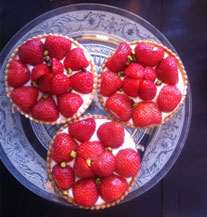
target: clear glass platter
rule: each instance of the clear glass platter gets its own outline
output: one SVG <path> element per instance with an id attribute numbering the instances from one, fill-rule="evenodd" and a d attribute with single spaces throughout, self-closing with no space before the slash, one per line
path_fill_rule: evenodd
<path id="1" fill-rule="evenodd" d="M 47 149 L 53 136 L 61 126 L 55 126 L 41 125 L 33 122 L 23 117 L 16 110 L 13 115 L 11 112 L 12 108 L 10 103 L 5 94 L 4 75 L 5 66 L 10 55 L 16 47 L 29 38 L 36 35 L 47 33 L 60 33 L 72 37 L 80 42 L 92 55 L 98 71 L 106 58 L 117 46 L 121 41 L 144 40 L 152 40 L 161 43 L 176 52 L 168 40 L 154 27 L 149 23 L 140 17 L 128 11 L 110 6 L 97 4 L 78 4 L 67 6 L 50 11 L 33 20 L 21 29 L 8 43 L 3 50 L 0 57 L 0 81 L 1 83 L 0 90 L 0 158 L 6 167 L 17 180 L 30 190 L 41 197 L 63 205 L 70 206 L 67 202 L 62 199 L 56 192 L 52 192 L 48 181 L 48 177 L 46 169 L 46 157 Z M 144 152 L 139 151 L 142 158 L 141 167 L 137 181 L 132 191 L 122 202 L 123 203 L 140 195 L 151 188 L 164 177 L 175 162 L 181 152 L 188 134 L 191 118 L 191 111 L 192 107 L 190 87 L 184 104 L 172 119 L 163 125 L 152 130 L 139 130 L 127 128 L 133 137 L 137 145 L 141 145 L 145 148 Z M 84 114 L 100 114 L 108 116 L 101 105 L 97 96 Z"/>

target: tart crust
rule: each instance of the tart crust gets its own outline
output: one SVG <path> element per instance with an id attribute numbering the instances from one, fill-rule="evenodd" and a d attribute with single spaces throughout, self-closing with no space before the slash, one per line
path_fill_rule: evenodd
<path id="1" fill-rule="evenodd" d="M 68 37 L 61 34 L 41 34 L 43 35 L 38 35 L 31 38 L 22 43 L 24 43 L 29 40 L 31 40 L 35 38 L 41 39 L 45 39 L 48 35 L 65 37 L 71 40 L 72 44 L 80 48 L 82 48 L 87 55 L 89 59 L 90 72 L 93 74 L 93 89 L 91 93 L 89 93 L 90 95 L 89 101 L 82 106 L 73 116 L 69 118 L 65 118 L 61 120 L 57 120 L 52 122 L 43 121 L 33 118 L 31 114 L 28 114 L 24 112 L 14 103 L 13 102 L 10 96 L 11 94 L 10 85 L 9 87 L 8 80 L 8 75 L 9 65 L 11 61 L 15 59 L 15 58 L 18 54 L 18 50 L 21 45 L 17 47 L 11 55 L 6 66 L 5 75 L 5 84 L 6 94 L 12 104 L 12 113 L 15 107 L 22 115 L 23 115 L 27 118 L 37 123 L 42 124 L 54 125 L 59 124 L 63 124 L 69 121 L 74 118 L 76 118 L 80 116 L 84 113 L 91 103 L 95 95 L 96 91 L 97 81 L 97 77 L 96 68 L 93 60 L 91 56 L 85 48 L 80 44 L 76 41 L 71 38 Z"/>
<path id="2" fill-rule="evenodd" d="M 113 114 L 105 105 L 103 97 L 101 93 L 100 92 L 101 80 L 101 76 L 104 71 L 106 67 L 105 63 L 106 63 L 109 58 L 114 54 L 116 50 L 111 53 L 107 58 L 101 68 L 98 78 L 98 83 L 97 85 L 98 89 L 98 93 L 100 101 L 102 105 L 109 115 L 116 121 L 128 127 L 140 129 L 145 128 L 153 128 L 161 125 L 165 123 L 173 117 L 174 115 L 179 109 L 184 102 L 185 99 L 187 94 L 188 80 L 186 72 L 184 66 L 181 61 L 179 57 L 171 50 L 167 48 L 167 47 L 163 45 L 152 41 L 141 40 L 139 41 L 133 41 L 127 44 L 132 45 L 136 45 L 142 42 L 144 42 L 151 45 L 156 46 L 162 47 L 167 54 L 176 58 L 178 69 L 179 69 L 183 79 L 183 83 L 184 87 L 183 89 L 182 98 L 180 102 L 173 112 L 164 118 L 160 124 L 155 124 L 145 127 L 139 127 L 131 123 L 122 121 Z"/>
<path id="3" fill-rule="evenodd" d="M 98 205 L 94 205 L 90 207 L 81 206 L 76 203 L 75 202 L 73 198 L 67 195 L 65 195 L 63 194 L 63 190 L 57 185 L 52 175 L 51 158 L 51 153 L 54 143 L 55 136 L 61 132 L 66 128 L 68 127 L 68 124 L 65 124 L 65 125 L 61 127 L 53 138 L 48 149 L 47 158 L 47 167 L 49 178 L 56 191 L 66 200 L 70 203 L 81 208 L 89 209 L 93 210 L 97 210 L 107 208 L 113 206 L 117 204 L 126 197 L 131 190 L 135 183 L 137 178 L 137 175 L 133 177 L 128 185 L 127 189 L 123 195 L 118 199 L 114 201 L 110 202 L 106 202 L 103 204 Z M 72 120 L 71 119 L 71 123 L 75 122 L 79 120 L 87 118 L 104 119 L 113 121 L 113 120 L 105 116 L 101 115 L 85 115 Z"/>

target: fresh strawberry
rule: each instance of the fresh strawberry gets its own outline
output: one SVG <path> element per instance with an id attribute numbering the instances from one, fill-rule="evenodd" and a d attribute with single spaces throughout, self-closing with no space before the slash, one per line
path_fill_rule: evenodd
<path id="1" fill-rule="evenodd" d="M 64 74 L 56 74 L 53 79 L 52 84 L 52 91 L 53 95 L 59 95 L 63 94 L 67 92 L 70 86 L 70 79 Z"/>
<path id="2" fill-rule="evenodd" d="M 157 103 L 160 110 L 160 111 L 165 112 L 170 112 L 174 110 L 180 102 L 182 98 L 182 94 L 178 88 L 174 85 L 167 85 L 163 87 L 160 92 L 157 99 Z"/>
<path id="3" fill-rule="evenodd" d="M 104 201 L 109 202 L 119 199 L 125 192 L 127 188 L 128 185 L 126 180 L 123 178 L 119 176 L 115 175 L 110 175 L 112 176 L 105 177 L 101 179 L 101 182 L 99 190 L 100 191 L 100 195 Z"/>
<path id="4" fill-rule="evenodd" d="M 134 111 L 133 116 L 132 118 L 135 125 L 139 127 L 144 127 L 149 126 L 155 124 L 160 124 L 162 120 L 161 112 L 160 111 L 157 105 L 153 102 L 139 102 Z"/>
<path id="5" fill-rule="evenodd" d="M 41 77 L 49 73 L 50 73 L 50 69 L 46 66 L 48 65 L 42 64 L 38 64 L 40 65 L 37 65 L 32 69 L 31 80 L 35 81 L 39 79 Z"/>
<path id="6" fill-rule="evenodd" d="M 91 162 L 86 160 L 86 159 L 83 158 L 78 156 L 75 160 L 74 169 L 76 176 L 80 178 L 91 178 L 95 176 L 95 174 L 92 169 L 91 164 Z"/>
<path id="7" fill-rule="evenodd" d="M 101 76 L 101 80 L 100 93 L 104 96 L 110 96 L 115 93 L 116 93 L 117 90 L 121 88 L 122 84 L 122 82 L 120 78 L 119 78 L 117 74 L 111 71 L 105 71 Z"/>
<path id="8" fill-rule="evenodd" d="M 71 76 L 70 77 L 71 86 L 75 91 L 85 94 L 91 93 L 93 89 L 93 74 L 87 71 L 81 71 L 83 72 L 79 72 Z"/>
<path id="9" fill-rule="evenodd" d="M 64 70 L 63 64 L 58 60 L 54 58 L 53 57 L 51 63 L 52 67 L 52 71 L 53 75 L 60 74 L 62 74 Z"/>
<path id="10" fill-rule="evenodd" d="M 56 136 L 54 142 L 53 149 L 51 152 L 51 156 L 54 161 L 58 163 L 60 163 L 64 161 L 68 162 L 74 159 L 73 154 L 73 153 L 77 151 L 78 145 L 73 139 L 71 136 L 66 133 L 61 133 Z"/>
<path id="11" fill-rule="evenodd" d="M 49 52 L 49 56 L 52 58 L 57 58 L 55 59 L 60 60 L 64 58 L 70 50 L 71 48 L 71 41 L 68 39 L 64 37 L 58 36 L 54 36 L 48 35 L 45 41 L 45 49 Z"/>
<path id="12" fill-rule="evenodd" d="M 62 95 L 59 95 L 57 98 L 58 104 L 58 108 L 60 112 L 64 117 L 68 118 L 73 116 L 79 109 L 83 103 L 83 99 L 77 94 L 73 93 L 66 93 Z"/>
<path id="13" fill-rule="evenodd" d="M 148 44 L 144 42 L 142 42 L 138 44 L 135 49 L 135 53 L 137 61 L 144 66 L 155 66 L 163 59 L 164 55 L 164 49 L 161 47 L 156 47 L 152 45 Z"/>
<path id="14" fill-rule="evenodd" d="M 38 90 L 36 88 L 29 86 L 25 86 L 23 87 L 19 87 L 12 90 L 11 94 L 11 98 L 14 103 L 24 112 L 27 113 L 31 112 L 32 108 L 36 102 L 37 100 L 38 94 Z"/>
<path id="15" fill-rule="evenodd" d="M 79 48 L 75 48 L 71 50 L 66 57 L 64 61 L 64 66 L 67 71 L 70 67 L 71 70 L 81 70 L 82 68 L 86 68 L 89 64 L 89 63 L 84 54 L 84 53 L 83 49 Z"/>
<path id="16" fill-rule="evenodd" d="M 49 95 L 46 99 L 42 97 L 34 106 L 32 110 L 32 114 L 33 118 L 38 119 L 36 120 L 46 121 L 50 122 L 55 121 L 58 119 L 59 115 L 59 113 L 56 105 L 54 99 L 50 96 Z"/>
<path id="17" fill-rule="evenodd" d="M 85 207 L 89 207 L 94 205 L 98 199 L 99 195 L 99 193 L 97 188 L 96 183 L 94 179 L 83 179 L 76 182 L 73 187 L 73 191 L 74 199 L 77 204 Z"/>
<path id="18" fill-rule="evenodd" d="M 38 81 L 38 88 L 41 92 L 45 93 L 52 94 L 52 89 L 53 75 L 51 74 L 45 74 L 47 75 L 43 75 Z"/>
<path id="19" fill-rule="evenodd" d="M 116 156 L 116 161 L 115 172 L 116 172 L 123 177 L 127 177 L 126 178 L 135 176 L 138 172 L 140 167 L 140 158 L 137 152 L 134 150 L 130 148 L 128 148 L 120 150 Z"/>
<path id="20" fill-rule="evenodd" d="M 8 78 L 8 84 L 13 87 L 18 87 L 24 85 L 28 80 L 29 82 L 30 77 L 30 73 L 28 69 L 21 61 L 17 60 L 13 60 L 9 63 Z"/>
<path id="21" fill-rule="evenodd" d="M 95 159 L 99 157 L 104 150 L 104 148 L 102 144 L 100 142 L 96 141 L 87 141 L 89 142 L 85 142 L 81 144 L 80 145 L 77 150 L 78 156 L 79 156 L 85 159 L 85 160 L 89 159 L 90 161 L 94 161 Z"/>
<path id="22" fill-rule="evenodd" d="M 43 61 L 43 57 L 44 47 L 43 42 L 39 39 L 36 38 L 34 39 L 29 40 L 21 45 L 18 50 L 18 54 L 20 59 L 23 63 L 26 63 L 34 66 L 35 65 L 41 64 Z"/>
<path id="23" fill-rule="evenodd" d="M 112 112 L 120 119 L 123 121 L 128 121 L 132 116 L 132 107 L 130 98 L 123 94 L 117 93 L 108 98 L 106 102 L 106 107 Z"/>
<path id="24" fill-rule="evenodd" d="M 156 77 L 156 72 L 152 67 L 146 66 L 144 70 L 144 78 L 145 80 L 149 80 L 153 82 L 155 81 Z"/>
<path id="25" fill-rule="evenodd" d="M 132 78 L 127 76 L 127 78 L 126 76 L 123 82 L 123 89 L 125 94 L 132 97 L 137 97 L 138 95 L 140 81 L 137 79 Z"/>
<path id="26" fill-rule="evenodd" d="M 143 80 L 140 82 L 139 91 L 139 97 L 143 100 L 151 100 L 156 96 L 157 88 L 156 86 L 152 81 L 148 80 Z"/>
<path id="27" fill-rule="evenodd" d="M 70 166 L 62 167 L 59 165 L 55 165 L 52 170 L 52 175 L 55 180 L 55 181 L 60 188 L 64 189 L 68 189 L 72 187 L 75 181 L 74 174 L 72 168 Z"/>
<path id="28" fill-rule="evenodd" d="M 124 140 L 125 132 L 124 133 L 124 128 L 120 123 L 112 121 L 113 122 L 108 122 L 101 125 L 97 131 L 97 135 L 102 144 L 106 147 L 117 148 L 121 146 L 123 144 Z"/>
<path id="29" fill-rule="evenodd" d="M 178 70 L 177 63 L 175 57 L 171 56 L 167 56 L 169 57 L 164 58 L 161 62 L 156 68 L 156 72 L 158 79 L 165 83 L 173 85 L 177 83 L 179 79 L 178 74 Z"/>
<path id="30" fill-rule="evenodd" d="M 107 60 L 106 65 L 110 70 L 114 72 L 118 72 L 124 70 L 126 66 L 126 63 L 128 59 L 128 56 L 131 55 L 131 50 L 130 46 L 126 43 L 122 42 L 116 50 L 112 57 L 111 57 Z"/>
<path id="31" fill-rule="evenodd" d="M 79 141 L 83 143 L 84 142 L 89 141 L 92 136 L 94 133 L 96 127 L 96 123 L 94 119 L 92 118 L 87 118 L 75 122 L 68 125 L 68 131 L 71 136 Z"/>
<path id="32" fill-rule="evenodd" d="M 92 164 L 92 169 L 95 173 L 97 175 L 103 177 L 112 175 L 115 169 L 115 163 L 116 161 L 114 155 L 110 152 L 108 151 L 104 151 Z"/>
<path id="33" fill-rule="evenodd" d="M 128 76 L 132 78 L 138 79 L 142 79 L 144 76 L 144 67 L 142 65 L 135 63 L 131 63 L 124 71 L 124 73 Z"/>

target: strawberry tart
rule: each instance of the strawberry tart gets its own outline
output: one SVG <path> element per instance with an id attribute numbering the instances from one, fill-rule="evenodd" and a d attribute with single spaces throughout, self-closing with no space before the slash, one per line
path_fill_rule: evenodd
<path id="1" fill-rule="evenodd" d="M 8 62 L 5 73 L 6 93 L 12 104 L 19 112 L 35 122 L 47 124 L 61 124 L 79 116 L 88 108 L 95 94 L 96 84 L 97 83 L 95 66 L 91 56 L 77 41 L 62 35 L 56 34 L 45 34 L 33 37 L 22 44 L 12 53 Z"/>
<path id="2" fill-rule="evenodd" d="M 184 101 L 187 91 L 187 76 L 183 65 L 178 56 L 169 49 L 161 44 L 150 41 L 135 41 L 128 43 L 120 43 L 119 47 L 106 60 L 101 69 L 98 83 L 99 91 L 99 97 L 102 104 L 108 113 L 117 121 L 130 127 L 137 128 L 155 127 L 164 123 L 170 119 L 178 110 Z"/>
<path id="3" fill-rule="evenodd" d="M 140 165 L 140 158 L 135 147 L 135 144 L 130 135 L 120 123 L 115 122 L 104 116 L 98 115 L 87 115 L 75 120 L 63 126 L 57 133 L 50 144 L 47 156 L 47 166 L 50 180 L 55 188 L 61 196 L 69 202 L 82 208 L 91 209 L 103 209 L 119 203 L 130 191 L 136 180 Z"/>

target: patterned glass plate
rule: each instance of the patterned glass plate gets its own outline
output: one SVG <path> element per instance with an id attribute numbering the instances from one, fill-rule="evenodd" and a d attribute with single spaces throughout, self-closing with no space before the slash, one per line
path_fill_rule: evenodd
<path id="1" fill-rule="evenodd" d="M 5 66 L 10 55 L 16 47 L 29 38 L 36 35 L 47 33 L 59 33 L 67 35 L 74 38 L 84 45 L 93 57 L 98 71 L 106 58 L 117 46 L 119 42 L 137 40 L 150 40 L 159 42 L 176 52 L 167 39 L 154 27 L 146 21 L 134 14 L 124 10 L 106 5 L 92 4 L 77 4 L 56 9 L 40 16 L 32 21 L 24 27 L 11 39 L 2 52 L 0 58 L 1 67 L 0 72 L 0 155 L 2 161 L 15 178 L 26 187 L 36 194 L 51 201 L 61 204 L 69 206 L 56 192 L 51 192 L 46 169 L 46 153 L 52 137 L 61 126 L 55 126 L 41 125 L 30 121 L 22 116 L 16 111 L 12 115 L 11 110 L 11 105 L 5 94 L 4 75 Z M 137 197 L 154 186 L 158 182 L 163 178 L 175 162 L 183 147 L 188 133 L 191 117 L 191 94 L 189 87 L 187 97 L 185 103 L 171 120 L 160 127 L 150 130 L 137 130 L 128 128 L 137 145 L 141 144 L 145 151 L 141 153 L 142 161 L 138 179 L 132 191 L 123 202 Z M 85 113 L 107 115 L 96 96 L 91 105 Z"/>

